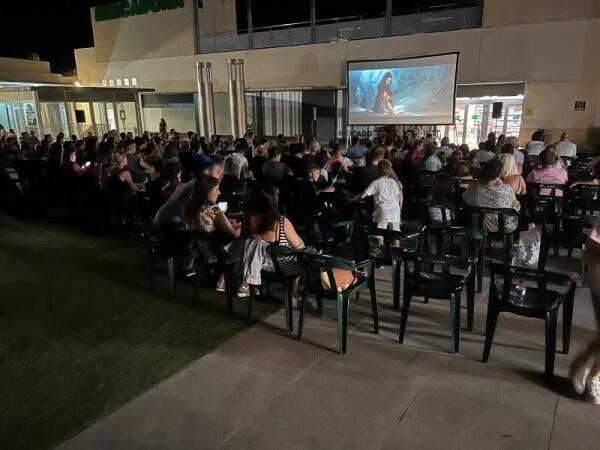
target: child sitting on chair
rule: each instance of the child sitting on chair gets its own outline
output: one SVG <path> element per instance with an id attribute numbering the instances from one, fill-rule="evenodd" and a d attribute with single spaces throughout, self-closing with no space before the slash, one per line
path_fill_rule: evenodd
<path id="1" fill-rule="evenodd" d="M 368 196 L 373 196 L 375 205 L 373 216 L 373 222 L 375 222 L 378 228 L 400 231 L 401 217 L 401 207 L 403 199 L 402 192 L 402 184 L 389 177 L 392 172 L 392 163 L 385 159 L 378 162 L 377 169 L 380 177 L 369 184 L 365 191 L 358 195 L 354 200 L 360 200 Z"/>

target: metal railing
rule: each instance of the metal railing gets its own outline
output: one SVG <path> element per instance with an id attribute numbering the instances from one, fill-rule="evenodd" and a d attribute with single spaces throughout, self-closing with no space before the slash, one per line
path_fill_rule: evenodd
<path id="1" fill-rule="evenodd" d="M 386 35 L 386 18 L 384 14 L 364 16 L 349 16 L 345 17 L 319 20 L 315 22 L 315 42 L 312 41 L 311 21 L 307 21 L 263 27 L 253 28 L 252 34 L 253 49 L 300 45 L 315 43 L 321 43 L 382 37 Z M 444 7 L 405 15 L 391 16 L 391 24 L 390 35 L 395 36 L 476 28 L 481 26 L 481 6 L 453 8 L 449 4 Z M 250 49 L 249 30 L 239 30 L 234 32 L 222 33 L 200 36 L 199 53 L 215 53 Z"/>

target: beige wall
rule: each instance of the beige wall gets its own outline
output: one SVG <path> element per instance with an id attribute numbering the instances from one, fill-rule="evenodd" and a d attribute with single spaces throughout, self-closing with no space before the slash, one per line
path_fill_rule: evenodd
<path id="1" fill-rule="evenodd" d="M 76 52 L 79 75 L 85 84 L 99 84 L 102 79 L 136 77 L 140 87 L 154 88 L 160 91 L 195 91 L 195 61 L 208 61 L 212 63 L 214 88 L 224 92 L 227 88 L 227 58 L 242 58 L 245 62 L 246 88 L 255 90 L 296 89 L 311 87 L 341 87 L 345 85 L 345 64 L 347 60 L 404 57 L 456 51 L 460 51 L 458 79 L 460 83 L 526 82 L 525 108 L 533 108 L 533 115 L 523 117 L 522 140 L 528 138 L 532 130 L 539 127 L 549 130 L 549 136 L 554 140 L 563 129 L 568 130 L 581 146 L 596 147 L 600 139 L 600 42 L 597 31 L 600 27 L 600 19 L 592 19 L 464 30 L 447 32 L 301 46 L 170 58 L 115 62 L 108 64 L 94 64 L 93 48 Z M 586 100 L 586 112 L 575 112 L 573 108 L 575 100 Z"/>
<path id="2" fill-rule="evenodd" d="M 222 33 L 236 31 L 237 27 L 236 18 L 236 4 L 235 0 L 203 0 L 203 7 L 199 9 L 199 34 L 206 35 Z"/>
<path id="3" fill-rule="evenodd" d="M 60 74 L 52 73 L 49 62 L 23 59 L 0 57 L 0 81 L 31 82 L 35 83 L 72 84 L 76 81 L 77 77 L 66 77 Z"/>
<path id="4" fill-rule="evenodd" d="M 184 7 L 155 13 L 97 22 L 95 20 L 95 7 L 90 10 L 96 53 L 96 59 L 98 63 L 147 59 L 152 58 L 162 58 L 172 56 L 180 56 L 193 55 L 195 51 L 194 40 L 194 17 L 192 8 L 196 0 L 185 0 Z"/>
<path id="5" fill-rule="evenodd" d="M 483 14 L 482 23 L 483 27 L 495 27 L 521 24 L 540 23 L 559 21 L 582 20 L 596 18 L 600 18 L 600 0 L 483 0 Z"/>

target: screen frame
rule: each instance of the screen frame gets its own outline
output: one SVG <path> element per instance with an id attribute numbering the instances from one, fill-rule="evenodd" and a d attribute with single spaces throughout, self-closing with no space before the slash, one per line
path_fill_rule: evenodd
<path id="1" fill-rule="evenodd" d="M 373 126 L 377 127 L 390 126 L 447 126 L 455 124 L 456 104 L 457 87 L 460 52 L 457 51 L 453 52 L 449 52 L 423 55 L 400 58 L 367 59 L 353 60 L 346 60 L 346 98 L 347 110 L 346 119 L 347 127 L 362 126 Z M 454 84 L 453 106 L 452 115 L 452 121 L 448 123 L 429 124 L 409 123 L 379 124 L 373 124 L 349 123 L 350 110 L 349 89 L 349 63 L 369 62 L 392 61 L 398 61 L 441 56 L 446 56 L 448 55 L 456 55 L 456 66 Z"/>

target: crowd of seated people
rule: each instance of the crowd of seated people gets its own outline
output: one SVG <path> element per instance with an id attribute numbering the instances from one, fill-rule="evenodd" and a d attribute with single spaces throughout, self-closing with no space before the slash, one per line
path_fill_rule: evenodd
<path id="1" fill-rule="evenodd" d="M 181 134 L 174 130 L 166 131 L 166 123 L 158 134 L 146 132 L 139 136 L 112 131 L 99 138 L 90 134 L 83 138 L 45 135 L 41 140 L 33 133 L 0 135 L 0 162 L 10 173 L 9 181 L 30 187 L 31 194 L 50 193 L 56 198 L 71 197 L 80 203 L 77 211 L 93 210 L 100 218 L 126 227 L 136 223 L 148 223 L 159 229 L 178 230 L 190 234 L 190 259 L 211 263 L 219 258 L 206 235 L 222 242 L 224 249 L 233 256 L 243 276 L 235 288 L 239 297 L 249 296 L 252 285 L 260 284 L 261 272 L 274 270 L 273 262 L 265 252 L 270 243 L 299 250 L 311 244 L 310 222 L 318 216 L 332 221 L 355 220 L 357 210 L 367 213 L 359 217 L 374 228 L 401 231 L 407 218 L 434 225 L 456 225 L 465 223 L 461 212 L 473 208 L 499 208 L 516 212 L 504 222 L 505 232 L 517 230 L 523 207 L 522 197 L 528 194 L 531 184 L 544 185 L 538 195 L 566 196 L 569 190 L 581 185 L 596 186 L 600 183 L 600 161 L 590 158 L 585 166 L 572 163 L 577 149 L 564 132 L 557 143 L 545 144 L 543 132 L 537 131 L 522 149 L 516 137 L 491 134 L 472 151 L 467 144 L 456 145 L 444 136 L 439 145 L 435 137 L 418 129 L 398 133 L 392 128 L 371 139 L 350 138 L 349 143 L 338 139 L 325 144 L 315 140 L 305 143 L 302 136 L 294 136 L 290 142 L 282 135 L 270 140 L 248 133 L 242 138 L 212 136 L 200 137 L 192 132 Z M 294 255 L 280 258 L 278 265 L 287 277 L 300 274 L 301 270 Z M 335 273 L 337 286 L 348 286 L 361 277 L 359 273 L 340 270 Z M 487 232 L 498 232 L 499 220 L 497 214 L 485 214 L 483 225 Z M 220 273 L 214 289 L 226 291 L 224 275 Z M 297 301 L 299 294 L 297 277 L 293 287 L 293 297 Z M 192 263 L 185 265 L 186 270 L 193 270 Z"/>

